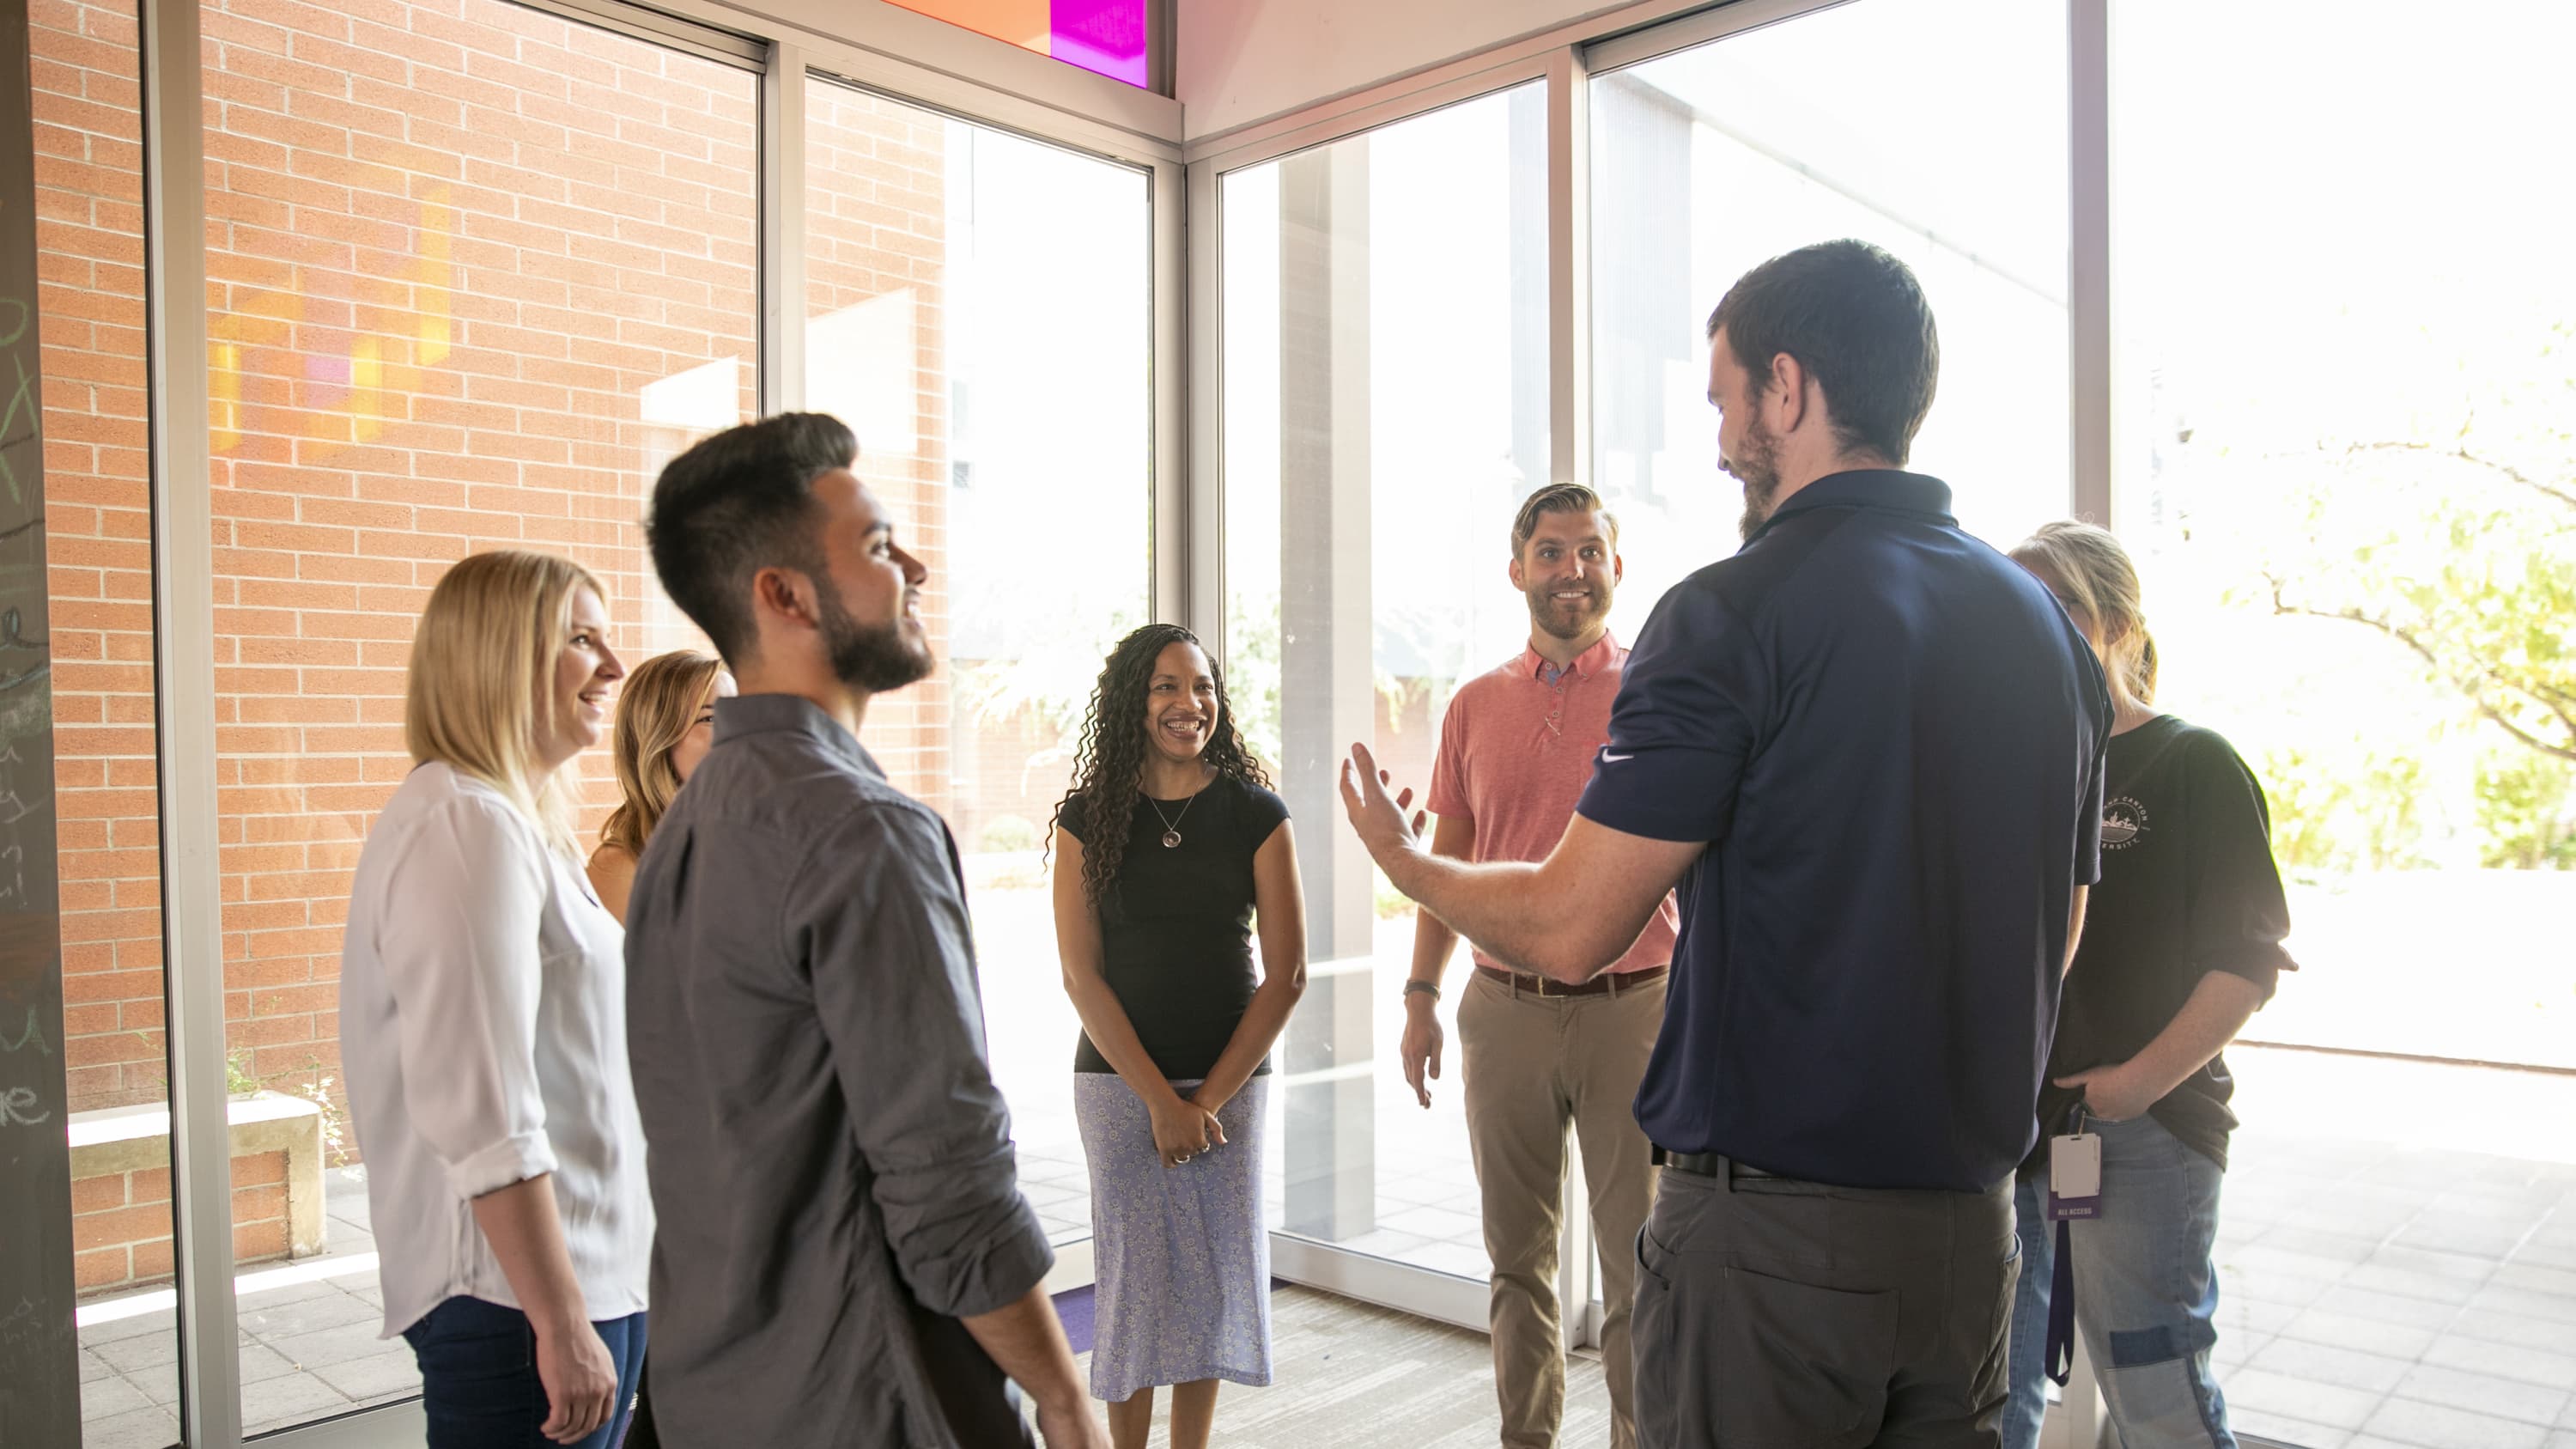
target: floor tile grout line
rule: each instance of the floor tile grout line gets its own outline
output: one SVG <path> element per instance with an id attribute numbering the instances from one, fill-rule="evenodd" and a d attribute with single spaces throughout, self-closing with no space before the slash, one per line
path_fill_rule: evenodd
<path id="1" fill-rule="evenodd" d="M 2373 1246 L 2372 1256 L 2393 1245 L 2407 1230 L 2422 1220 L 2430 1208 L 2430 1201 L 2423 1206 L 2416 1208 L 2410 1216 Z M 2369 1427 L 2396 1397 L 2393 1384 L 2380 1392 L 2361 1422 L 2352 1432 L 2355 1437 L 2370 1431 Z M 2460 1309 L 2455 1306 L 2444 1320 L 2442 1328 L 2435 1331 L 2434 1337 L 2437 1341 L 2457 1319 Z M 2410 1369 L 2423 1366 L 2421 1352 L 2412 1357 Z M 2353 1175 L 2358 1176 L 2362 1169 L 2357 1163 Z M 2437 1191 L 2432 1201 L 2438 1201 L 2440 1195 Z"/>

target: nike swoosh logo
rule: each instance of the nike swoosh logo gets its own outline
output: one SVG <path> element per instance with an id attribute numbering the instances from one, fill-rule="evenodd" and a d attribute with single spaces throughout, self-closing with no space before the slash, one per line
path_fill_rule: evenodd
<path id="1" fill-rule="evenodd" d="M 1633 754 L 1621 754 L 1604 750 L 1600 758 L 1604 763 L 1625 761 L 1633 758 Z"/>

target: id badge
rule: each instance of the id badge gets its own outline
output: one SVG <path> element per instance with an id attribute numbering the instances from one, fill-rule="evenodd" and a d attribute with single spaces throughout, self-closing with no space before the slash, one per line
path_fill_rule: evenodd
<path id="1" fill-rule="evenodd" d="M 2100 1137 L 2079 1130 L 2074 1134 L 2051 1138 L 2049 1219 L 2055 1221 L 2097 1218 L 2100 1214 L 2102 1165 Z"/>

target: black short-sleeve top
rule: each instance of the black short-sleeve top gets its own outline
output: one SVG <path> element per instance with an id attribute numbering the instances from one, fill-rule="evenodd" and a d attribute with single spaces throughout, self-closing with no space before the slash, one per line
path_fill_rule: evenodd
<path id="1" fill-rule="evenodd" d="M 1187 800 L 1154 801 L 1136 792 L 1106 805 L 1107 826 L 1126 832 L 1126 848 L 1114 894 L 1100 903 L 1104 976 L 1152 1060 L 1168 1080 L 1204 1079 L 1231 1040 L 1257 985 L 1253 958 L 1254 856 L 1289 816 L 1284 800 L 1267 788 L 1222 777 Z M 1102 826 L 1088 797 L 1067 801 L 1058 824 L 1088 846 Z M 1074 1065 L 1078 1072 L 1114 1071 L 1085 1032 Z M 1180 836 L 1177 846 L 1164 845 L 1167 829 Z"/>
<path id="2" fill-rule="evenodd" d="M 2045 1158 L 2045 1136 L 2062 1130 L 2082 1091 L 2055 1086 L 2056 1080 L 2087 1069 L 2124 1062 L 2143 1050 L 2179 1015 L 2205 974 L 2221 972 L 2244 977 L 2268 1002 L 2281 971 L 2298 969 L 2283 943 L 2291 929 L 2286 900 L 2271 850 L 2269 806 L 2258 782 L 2224 736 L 2167 713 L 2109 741 L 2101 870 L 2065 988 L 2047 1081 L 2040 1094 L 2041 1142 L 2023 1169 L 2034 1172 Z M 2222 1053 L 2200 1067 L 2148 1110 L 2180 1142 L 2224 1167 L 2234 1116 L 2232 1076 Z"/>

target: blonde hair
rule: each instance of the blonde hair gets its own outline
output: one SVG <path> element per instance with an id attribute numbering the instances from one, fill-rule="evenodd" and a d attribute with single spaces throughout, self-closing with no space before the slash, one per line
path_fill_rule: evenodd
<path id="1" fill-rule="evenodd" d="M 433 589 L 415 630 L 409 664 L 405 720 L 407 747 L 415 763 L 442 762 L 499 790 L 526 814 L 557 849 L 574 854 L 575 786 L 565 770 L 546 771 L 537 758 L 537 740 L 556 724 L 553 678 L 558 656 L 566 641 L 575 593 L 585 586 L 604 599 L 605 591 L 591 572 L 562 557 L 520 550 L 497 550 L 467 556 L 451 567 Z"/>
<path id="2" fill-rule="evenodd" d="M 718 658 L 687 649 L 659 655 L 637 667 L 623 684 L 613 737 L 612 756 L 623 799 L 601 826 L 600 843 L 639 856 L 682 783 L 671 758 L 674 749 L 695 725 L 697 715 L 714 695 L 723 666 Z"/>
<path id="3" fill-rule="evenodd" d="M 2101 639 L 2106 675 L 2116 702 L 2137 706 L 2152 704 L 2158 678 L 2158 655 L 2143 611 L 2141 584 L 2130 556 L 2114 534 L 2094 525 L 2069 520 L 2049 523 L 2009 551 L 2008 555 L 2051 587 L 2076 622 Z"/>

